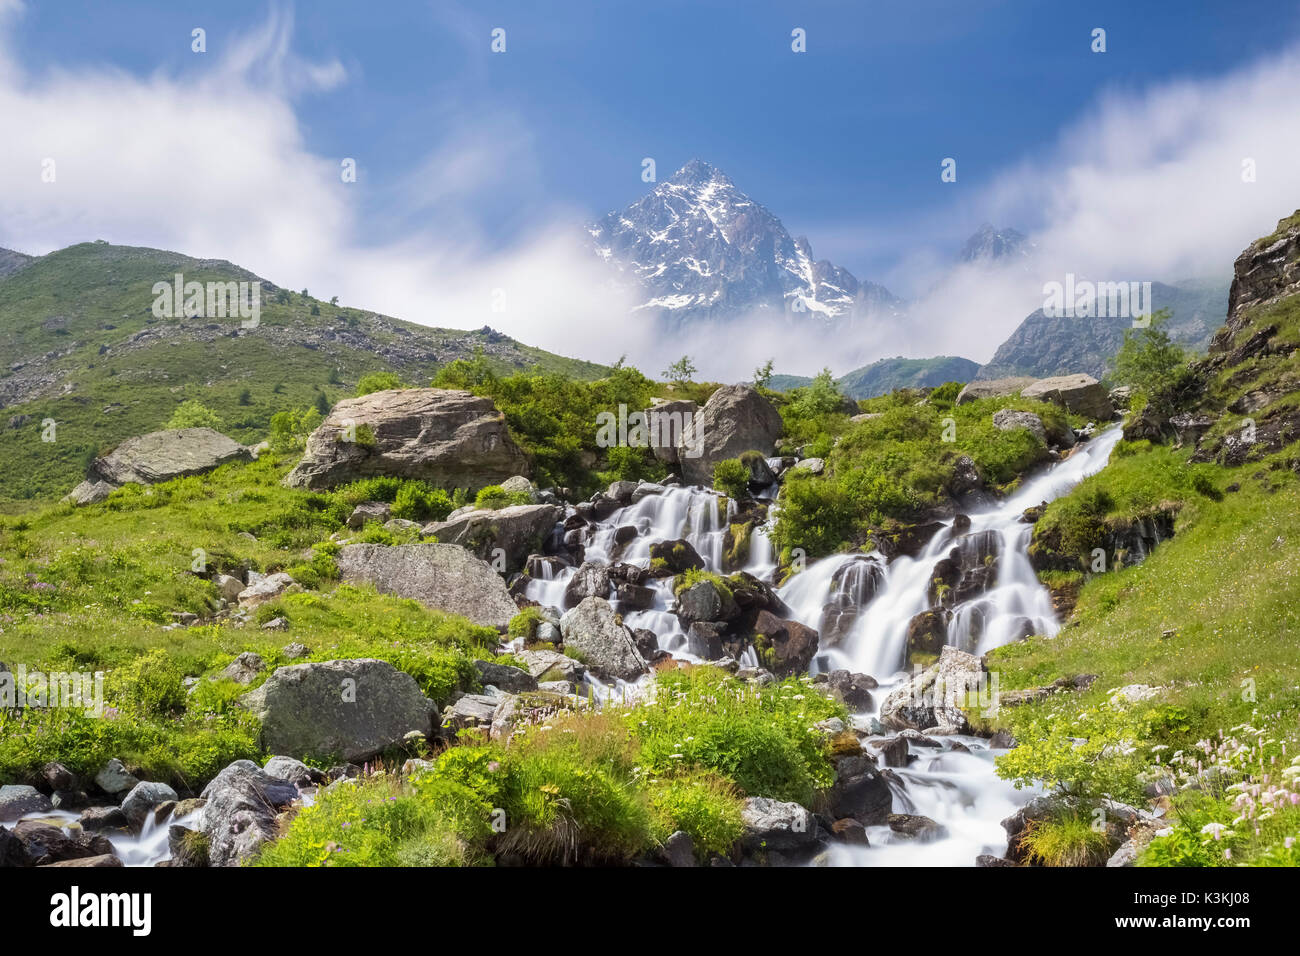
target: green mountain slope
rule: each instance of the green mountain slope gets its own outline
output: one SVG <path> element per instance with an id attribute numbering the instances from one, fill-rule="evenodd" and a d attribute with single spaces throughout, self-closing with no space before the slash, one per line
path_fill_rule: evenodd
<path id="1" fill-rule="evenodd" d="M 939 356 L 925 359 L 911 359 L 899 357 L 884 359 L 850 372 L 836 380 L 843 394 L 855 399 L 873 398 L 903 388 L 935 387 L 949 381 L 967 382 L 973 379 L 979 367 L 977 363 L 961 357 Z M 768 386 L 777 391 L 786 391 L 811 384 L 812 377 L 790 375 L 773 375 Z"/>
<path id="2" fill-rule="evenodd" d="M 162 427 L 180 402 L 195 399 L 219 414 L 225 433 L 250 444 L 264 438 L 271 414 L 288 408 L 330 403 L 353 392 L 359 377 L 374 370 L 392 370 L 413 384 L 425 384 L 439 367 L 482 351 L 496 373 L 528 369 L 555 371 L 588 381 L 608 373 L 605 367 L 548 353 L 486 328 L 475 331 L 429 328 L 371 312 L 339 307 L 262 281 L 260 326 L 245 330 L 237 318 L 157 318 L 152 314 L 153 284 L 183 272 L 186 281 L 254 281 L 259 277 L 222 260 L 198 260 L 173 252 L 96 243 L 79 244 L 35 259 L 12 258 L 14 270 L 0 279 L 0 500 L 47 498 L 65 493 L 80 479 L 89 460 L 125 438 Z"/>
<path id="3" fill-rule="evenodd" d="M 998 349 L 992 359 L 977 372 L 980 380 L 1019 376 L 1045 377 L 1082 372 L 1101 379 L 1107 374 L 1110 361 L 1118 351 L 1123 341 L 1124 330 L 1131 327 L 1133 319 L 1126 317 L 1049 317 L 1040 309 L 1029 315 Z M 1172 285 L 1154 282 L 1151 289 L 1152 310 L 1169 309 L 1172 314 L 1170 331 L 1175 341 L 1196 352 L 1204 351 L 1226 311 L 1227 290 L 1225 284 L 1215 281 L 1191 281 Z"/>

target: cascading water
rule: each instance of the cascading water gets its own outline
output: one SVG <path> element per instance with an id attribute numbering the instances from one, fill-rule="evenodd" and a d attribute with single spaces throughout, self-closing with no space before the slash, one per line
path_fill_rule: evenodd
<path id="1" fill-rule="evenodd" d="M 1114 427 L 1081 445 L 1068 459 L 1025 483 L 1019 491 L 994 508 L 969 516 L 968 527 L 949 520 L 915 555 L 839 554 L 813 563 L 777 590 L 796 620 L 818 630 L 822 638 L 813 673 L 841 668 L 874 676 L 881 684 L 874 697 L 877 704 L 908 675 L 904 672 L 909 622 L 941 601 L 947 620 L 946 643 L 977 654 L 1033 633 L 1054 635 L 1059 628 L 1049 593 L 1039 582 L 1026 554 L 1033 526 L 1021 520 L 1025 509 L 1056 498 L 1104 467 L 1122 432 Z M 870 847 L 838 846 L 821 861 L 835 865 L 971 865 L 979 853 L 1001 854 L 1006 844 L 1000 821 L 1031 796 L 997 778 L 987 740 L 966 736 L 942 736 L 921 747 L 909 741 L 910 765 L 892 769 L 893 811 L 927 816 L 943 828 L 941 838 L 923 842 L 901 836 L 884 827 L 868 827 Z M 707 489 L 672 487 L 620 509 L 588 529 L 584 560 L 648 565 L 652 544 L 687 539 L 712 572 L 723 573 L 724 538 L 736 505 Z M 692 648 L 674 612 L 671 579 L 646 579 L 655 594 L 650 608 L 624 610 L 627 625 L 653 631 L 661 648 L 687 660 L 698 660 L 700 648 Z M 772 503 L 767 524 L 753 528 L 745 571 L 771 583 L 777 563 L 767 530 L 779 504 Z M 565 589 L 576 569 L 548 569 L 528 583 L 527 596 L 545 606 L 565 609 Z M 960 575 L 952 584 L 951 599 L 943 603 L 934 581 L 936 567 L 945 561 Z M 637 529 L 637 536 L 618 547 L 615 534 L 629 524 Z M 757 658 L 749 647 L 741 664 L 756 667 Z M 601 696 L 617 693 L 620 687 L 596 687 Z M 871 725 L 877 715 L 867 712 L 856 717 Z"/>

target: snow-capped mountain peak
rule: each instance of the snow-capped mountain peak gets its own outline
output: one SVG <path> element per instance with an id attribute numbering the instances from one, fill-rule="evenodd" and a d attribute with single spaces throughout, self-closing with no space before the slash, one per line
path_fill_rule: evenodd
<path id="1" fill-rule="evenodd" d="M 793 317 L 817 317 L 827 322 L 901 313 L 902 303 L 881 286 L 860 282 L 851 273 L 824 260 L 816 260 L 806 237 L 792 238 L 776 215 L 738 189 L 725 173 L 703 160 L 693 159 L 626 209 L 612 212 L 589 227 L 596 253 L 644 295 L 637 309 L 677 320 L 730 317 L 750 313 L 787 313 Z"/>

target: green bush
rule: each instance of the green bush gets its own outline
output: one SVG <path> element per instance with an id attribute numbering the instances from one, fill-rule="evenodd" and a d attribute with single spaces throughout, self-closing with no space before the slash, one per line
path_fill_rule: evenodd
<path id="1" fill-rule="evenodd" d="M 399 376 L 393 372 L 370 372 L 362 376 L 358 382 L 356 392 L 357 398 L 375 392 L 387 390 L 408 388 L 407 383 L 403 382 Z"/>
<path id="2" fill-rule="evenodd" d="M 750 473 L 748 469 L 739 458 L 721 460 L 714 465 L 713 478 L 713 487 L 735 500 L 747 496 L 748 482 Z"/>
<path id="3" fill-rule="evenodd" d="M 164 427 L 168 429 L 177 429 L 203 427 L 219 430 L 223 427 L 220 417 L 214 412 L 196 400 L 186 400 L 177 407 Z"/>
<path id="4" fill-rule="evenodd" d="M 475 508 L 497 510 L 508 506 L 532 503 L 531 494 L 522 491 L 510 492 L 498 485 L 491 485 L 483 488 L 478 492 L 475 501 Z"/>

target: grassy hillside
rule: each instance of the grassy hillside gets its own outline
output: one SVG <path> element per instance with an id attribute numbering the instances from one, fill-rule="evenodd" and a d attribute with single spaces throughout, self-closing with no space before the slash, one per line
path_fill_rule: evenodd
<path id="1" fill-rule="evenodd" d="M 354 391 L 357 380 L 368 371 L 391 370 L 412 384 L 426 385 L 439 368 L 481 352 L 488 366 L 499 375 L 530 369 L 588 381 L 608 373 L 607 368 L 534 349 L 489 329 L 470 331 L 430 328 L 355 309 L 344 308 L 263 282 L 260 327 L 242 330 L 238 319 L 157 319 L 152 313 L 152 285 L 182 271 L 187 281 L 250 281 L 258 278 L 228 262 L 196 259 L 165 251 L 86 242 L 36 259 L 0 281 L 0 507 L 13 510 L 21 500 L 58 497 L 79 481 L 89 460 L 128 437 L 161 428 L 181 401 L 196 400 L 216 412 L 227 435 L 249 444 L 264 439 L 272 413 L 315 404 L 325 407 Z M 42 441 L 45 419 L 57 422 L 53 442 Z"/>
<path id="2" fill-rule="evenodd" d="M 1087 549 L 1154 512 L 1175 515 L 1174 534 L 1140 564 L 1117 568 L 1110 553 L 1105 572 L 1053 572 L 1047 577 L 1056 587 L 1080 588 L 1076 612 L 1056 640 L 1037 638 L 992 652 L 989 662 L 1005 689 L 1037 687 L 1082 673 L 1098 675 L 1091 688 L 1004 710 L 997 720 L 1022 742 L 999 766 L 1012 780 L 1044 780 L 1083 798 L 1113 797 L 1144 804 L 1162 779 L 1171 783 L 1155 801 L 1168 812 L 1169 832 L 1150 841 L 1140 861 L 1152 865 L 1300 864 L 1300 655 L 1300 428 L 1296 428 L 1297 384 L 1300 380 L 1300 293 L 1285 281 L 1286 267 L 1269 272 L 1284 276 L 1254 297 L 1266 303 L 1233 311 L 1207 359 L 1192 366 L 1183 411 L 1214 422 L 1196 448 L 1140 440 L 1120 443 L 1110 466 L 1049 506 L 1035 528 L 1035 541 L 1087 556 Z M 1145 700 L 1111 703 L 1112 692 L 1130 684 L 1152 688 Z M 1233 301 L 1245 301 L 1255 271 L 1239 262 Z M 1256 441 L 1246 445 L 1226 439 L 1241 432 L 1246 407 L 1256 422 Z M 1277 233 L 1248 250 L 1243 259 L 1276 240 L 1289 228 L 1284 220 Z M 1136 403 L 1169 401 L 1155 387 Z M 1288 262 L 1299 262 L 1292 223 Z"/>

